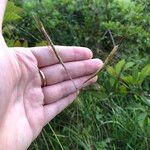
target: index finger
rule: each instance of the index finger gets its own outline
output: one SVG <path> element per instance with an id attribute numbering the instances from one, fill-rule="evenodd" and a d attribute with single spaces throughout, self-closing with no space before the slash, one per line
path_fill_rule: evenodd
<path id="1" fill-rule="evenodd" d="M 84 60 L 91 59 L 93 56 L 92 51 L 90 49 L 83 47 L 67 46 L 56 46 L 56 48 L 58 51 L 59 56 L 62 58 L 63 62 L 70 62 Z M 44 47 L 40 47 L 30 48 L 33 54 L 36 58 L 38 62 L 38 67 L 47 67 L 47 66 L 59 63 L 59 62 L 52 49 L 51 50 L 46 46 Z"/>

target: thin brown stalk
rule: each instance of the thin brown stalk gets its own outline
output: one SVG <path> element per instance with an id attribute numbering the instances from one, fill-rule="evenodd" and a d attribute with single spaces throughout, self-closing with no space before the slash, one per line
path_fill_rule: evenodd
<path id="1" fill-rule="evenodd" d="M 107 57 L 104 62 L 104 64 L 101 70 L 97 72 L 94 74 L 93 75 L 93 76 L 88 79 L 84 82 L 83 87 L 85 86 L 87 82 L 93 78 L 99 73 L 106 68 L 113 59 L 118 51 L 120 47 L 124 41 L 126 37 L 127 36 L 123 36 L 118 45 L 114 45 L 114 47 L 110 53 Z"/>
<path id="2" fill-rule="evenodd" d="M 94 74 L 88 79 L 84 82 L 83 86 L 83 88 L 85 84 L 93 78 L 100 72 L 106 68 L 107 66 L 112 60 L 116 54 L 119 48 L 119 45 L 118 45 L 114 46 L 114 47 L 106 59 L 105 59 L 102 69 Z"/>
<path id="3" fill-rule="evenodd" d="M 72 77 L 71 76 L 64 63 L 57 50 L 55 47 L 55 46 L 52 41 L 50 37 L 45 29 L 44 25 L 42 23 L 38 18 L 34 16 L 34 18 L 39 28 L 39 29 L 43 35 L 47 43 L 46 43 L 50 51 L 52 50 L 50 49 L 52 49 L 59 62 L 63 67 L 70 80 L 71 80 L 76 90 L 77 93 L 78 89 L 75 84 L 75 82 L 74 82 Z"/>

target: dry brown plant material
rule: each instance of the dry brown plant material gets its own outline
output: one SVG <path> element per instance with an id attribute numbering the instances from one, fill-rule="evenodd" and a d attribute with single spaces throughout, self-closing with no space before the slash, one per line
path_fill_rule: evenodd
<path id="1" fill-rule="evenodd" d="M 38 28 L 43 35 L 47 43 L 46 44 L 50 51 L 53 50 L 53 51 L 59 62 L 63 67 L 70 80 L 71 80 L 76 90 L 76 92 L 78 92 L 78 88 L 76 87 L 75 82 L 74 82 L 72 77 L 71 76 L 64 63 L 58 52 L 58 51 L 55 47 L 55 46 L 52 41 L 50 37 L 45 29 L 45 28 L 41 21 L 34 15 L 33 16 L 38 26 Z"/>
<path id="2" fill-rule="evenodd" d="M 100 72 L 105 69 L 112 60 L 116 54 L 119 48 L 119 45 L 118 45 L 114 46 L 114 47 L 110 53 L 105 60 L 103 66 L 100 71 L 99 71 L 92 75 L 92 77 L 91 77 L 85 81 L 83 86 L 83 88 L 85 84 L 93 78 Z"/>

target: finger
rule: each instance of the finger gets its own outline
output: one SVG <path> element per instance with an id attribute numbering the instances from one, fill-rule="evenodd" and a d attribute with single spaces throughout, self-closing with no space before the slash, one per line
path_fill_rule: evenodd
<path id="1" fill-rule="evenodd" d="M 45 87 L 43 88 L 44 98 L 44 102 L 45 104 L 49 104 L 59 100 L 63 98 L 64 97 L 66 97 L 71 94 L 75 92 L 76 92 L 76 88 L 75 88 L 73 83 L 71 82 L 73 81 L 68 80 L 70 81 L 67 81 L 57 84 L 50 86 Z M 84 77 L 78 78 L 73 80 L 77 88 L 80 89 L 82 88 L 84 82 L 92 76 L 86 76 Z M 96 82 L 97 78 L 98 77 L 95 77 L 89 81 L 88 84 L 88 85 L 92 83 Z"/>
<path id="2" fill-rule="evenodd" d="M 45 125 L 50 121 L 58 114 L 63 110 L 69 105 L 71 104 L 76 97 L 78 95 L 75 93 L 72 94 L 64 98 L 49 105 L 45 105 L 44 108 L 44 115 L 45 119 L 44 123 Z"/>
<path id="3" fill-rule="evenodd" d="M 68 62 L 84 60 L 92 58 L 92 54 L 91 50 L 87 49 L 89 48 L 79 47 L 74 47 L 60 46 L 56 46 L 56 48 L 58 51 L 58 53 L 64 62 Z M 58 63 L 59 63 L 59 62 L 53 51 L 54 50 L 49 50 L 49 48 L 47 47 L 37 47 L 35 48 L 30 48 L 30 50 L 31 50 L 33 54 L 36 58 L 38 62 L 38 67 L 44 67 Z"/>
<path id="4" fill-rule="evenodd" d="M 73 79 L 74 78 L 80 77 L 92 74 L 96 72 L 102 68 L 103 64 L 101 60 L 97 59 L 89 59 L 91 60 L 87 60 L 74 62 L 65 63 L 67 70 Z M 41 69 L 45 76 L 46 77 L 47 85 L 50 85 L 58 83 L 69 79 L 69 77 L 68 75 L 61 64 L 56 64 L 58 65 L 49 66 L 51 67 L 46 67 Z"/>

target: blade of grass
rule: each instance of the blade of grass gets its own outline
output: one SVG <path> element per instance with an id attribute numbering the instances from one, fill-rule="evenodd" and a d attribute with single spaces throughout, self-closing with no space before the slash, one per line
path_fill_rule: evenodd
<path id="1" fill-rule="evenodd" d="M 39 146 L 38 146 L 37 142 L 33 142 L 34 148 L 35 150 L 39 150 Z"/>
<path id="2" fill-rule="evenodd" d="M 47 139 L 47 142 L 48 140 L 51 145 L 53 150 L 56 150 L 48 134 L 45 129 L 43 129 L 43 133 L 44 133 Z"/>
<path id="3" fill-rule="evenodd" d="M 53 133 L 61 149 L 61 150 L 65 150 L 64 149 L 62 145 L 55 132 L 50 124 L 48 124 L 48 125 L 50 129 Z"/>
<path id="4" fill-rule="evenodd" d="M 50 150 L 46 139 L 43 131 L 42 131 L 41 135 L 42 135 L 44 142 L 46 146 L 46 149 L 49 150 Z"/>

